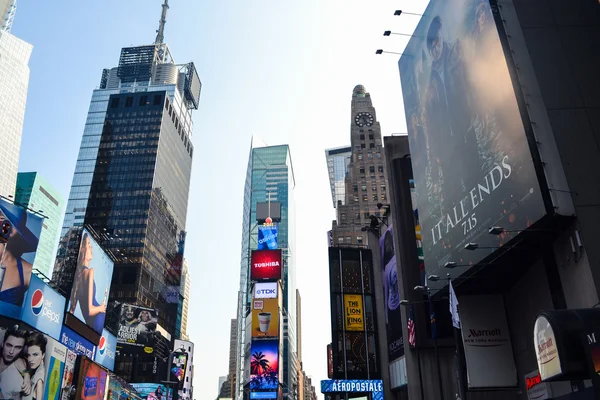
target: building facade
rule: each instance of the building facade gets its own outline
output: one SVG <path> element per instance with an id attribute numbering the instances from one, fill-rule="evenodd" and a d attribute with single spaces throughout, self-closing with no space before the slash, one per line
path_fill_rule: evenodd
<path id="1" fill-rule="evenodd" d="M 348 166 L 351 160 L 352 154 L 352 149 L 349 145 L 344 147 L 340 147 L 328 149 L 325 150 L 328 173 L 333 203 L 333 207 L 336 208 L 339 201 L 342 205 L 346 204 L 346 178 L 348 170 Z"/>
<path id="2" fill-rule="evenodd" d="M 281 220 L 278 224 L 278 246 L 283 252 L 283 339 L 283 355 L 279 358 L 283 365 L 283 376 L 279 378 L 283 385 L 284 398 L 294 398 L 293 389 L 297 381 L 296 360 L 296 291 L 294 253 L 295 243 L 295 214 L 294 195 L 295 179 L 290 151 L 287 145 L 260 147 L 253 138 L 250 153 L 245 185 L 243 211 L 241 268 L 240 273 L 240 289 L 238 297 L 238 338 L 237 377 L 243 377 L 246 345 L 246 328 L 251 309 L 250 304 L 252 297 L 250 278 L 250 253 L 258 247 L 258 226 L 256 209 L 257 203 L 278 202 L 281 206 Z M 243 379 L 238 379 L 238 395 L 242 395 L 244 384 Z"/>
<path id="3" fill-rule="evenodd" d="M 229 355 L 228 374 L 224 383 L 219 386 L 219 398 L 235 398 L 232 394 L 236 393 L 237 359 L 238 342 L 237 338 L 238 330 L 238 326 L 237 319 L 232 319 L 230 326 L 230 338 Z"/>
<path id="4" fill-rule="evenodd" d="M 361 84 L 353 89 L 351 108 L 351 116 L 350 145 L 351 156 L 346 168 L 347 152 L 342 152 L 343 156 L 339 156 L 333 160 L 328 153 L 328 167 L 332 189 L 337 191 L 331 193 L 337 203 L 337 221 L 332 222 L 332 240 L 334 245 L 366 245 L 367 234 L 361 229 L 370 223 L 370 215 L 380 216 L 383 211 L 376 205 L 388 203 L 387 173 L 384 166 L 384 155 L 382 147 L 381 127 L 376 117 L 376 113 L 370 95 Z M 342 193 L 334 188 L 339 187 L 342 174 L 342 164 L 345 170 L 344 193 L 345 200 L 340 203 L 338 198 Z M 330 160 L 333 164 L 333 176 L 331 171 Z"/>
<path id="5" fill-rule="evenodd" d="M 50 278 L 52 275 L 54 264 L 55 252 L 58 241 L 59 232 L 64 206 L 64 200 L 61 194 L 44 178 L 37 172 L 29 172 L 25 173 L 18 173 L 15 198 L 15 202 L 23 205 L 31 209 L 39 212 L 45 216 L 34 262 L 33 267 L 45 275 Z"/>
<path id="6" fill-rule="evenodd" d="M 10 32 L 16 11 L 17 7 L 17 0 L 0 0 L 0 30 L 7 32 Z"/>
<path id="7" fill-rule="evenodd" d="M 3 154 L 0 158 L 0 195 L 7 197 L 15 194 L 20 152 L 23 125 L 30 72 L 28 64 L 32 49 L 31 45 L 11 34 L 6 29 L 0 29 L 0 36 L 0 87 L 0 103 L 3 109 L 0 115 L 0 136 L 2 142 Z M 8 11 L 12 10 L 9 4 Z M 3 26 L 9 22 L 4 21 Z"/>

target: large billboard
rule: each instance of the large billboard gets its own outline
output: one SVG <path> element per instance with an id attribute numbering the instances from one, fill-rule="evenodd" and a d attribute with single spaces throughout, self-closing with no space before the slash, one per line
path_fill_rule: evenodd
<path id="1" fill-rule="evenodd" d="M 136 306 L 127 304 L 123 304 L 121 308 L 121 314 L 117 339 L 118 343 L 144 347 L 153 347 L 155 342 L 155 332 L 157 328 L 157 323 L 158 319 L 156 310 L 149 308 Z"/>
<path id="2" fill-rule="evenodd" d="M 111 371 L 113 371 L 115 362 L 117 338 L 105 329 L 103 332 L 96 350 L 94 361 Z"/>
<path id="3" fill-rule="evenodd" d="M 263 299 L 253 299 L 252 304 L 252 338 L 279 337 L 279 300 L 276 298 L 265 298 Z"/>
<path id="4" fill-rule="evenodd" d="M 425 263 L 428 274 L 445 275 L 440 269 L 449 261 L 465 266 L 460 272 L 484 258 L 491 250 L 465 250 L 465 244 L 475 243 L 482 247 L 497 248 L 512 238 L 515 233 L 508 233 L 498 236 L 487 234 L 490 226 L 499 226 L 510 232 L 523 231 L 546 213 L 531 153 L 505 57 L 489 2 L 478 0 L 431 0 L 400 60 L 399 65 L 416 190 L 416 201 L 422 229 Z M 447 284 L 441 281 L 430 285 L 435 289 Z"/>
<path id="5" fill-rule="evenodd" d="M 282 250 L 253 250 L 251 254 L 251 280 L 256 281 L 276 280 L 281 279 L 282 273 Z"/>
<path id="6" fill-rule="evenodd" d="M 178 352 L 173 354 L 171 362 L 170 377 L 170 381 L 177 382 L 177 391 L 182 390 L 184 386 L 186 372 L 187 368 L 188 358 L 189 357 L 187 352 L 180 353 Z"/>
<path id="7" fill-rule="evenodd" d="M 278 294 L 278 282 L 258 282 L 254 284 L 254 292 L 253 299 L 272 298 L 277 298 Z"/>
<path id="8" fill-rule="evenodd" d="M 138 392 L 142 399 L 155 400 L 169 400 L 173 398 L 173 391 L 170 387 L 167 391 L 166 385 L 155 383 L 131 383 L 131 386 Z"/>
<path id="9" fill-rule="evenodd" d="M 30 285 L 25 298 L 25 302 L 21 312 L 21 320 L 22 320 L 36 329 L 50 336 L 56 340 L 60 340 L 61 328 L 62 328 L 66 299 L 51 288 L 33 273 L 30 280 Z"/>
<path id="10" fill-rule="evenodd" d="M 399 289 L 395 250 L 394 249 L 393 230 L 391 224 L 379 240 L 381 259 L 381 269 L 384 292 L 385 311 L 388 351 L 389 362 L 391 362 L 404 355 L 404 344 L 403 339 Z"/>
<path id="11" fill-rule="evenodd" d="M 258 237 L 257 250 L 274 250 L 278 248 L 278 225 L 264 225 L 258 227 Z"/>
<path id="12" fill-rule="evenodd" d="M 23 302 L 30 283 L 33 265 L 41 232 L 43 219 L 21 207 L 0 199 L 0 263 L 3 267 L 0 271 L 0 314 L 15 318 L 19 318 Z"/>
<path id="13" fill-rule="evenodd" d="M 271 340 L 258 340 L 252 341 L 251 347 L 250 370 L 250 390 L 274 390 L 278 389 L 279 383 L 279 339 Z"/>
<path id="14" fill-rule="evenodd" d="M 73 284 L 67 311 L 101 335 L 103 331 L 106 314 L 106 309 L 114 267 L 114 263 L 93 238 L 87 230 L 83 228 Z"/>
<path id="15" fill-rule="evenodd" d="M 104 399 L 104 397 L 108 383 L 108 372 L 103 367 L 87 358 L 82 358 L 79 369 L 79 373 L 78 386 L 76 398 L 80 400 L 95 400 Z"/>
<path id="16" fill-rule="evenodd" d="M 7 399 L 40 399 L 59 400 L 61 385 L 61 380 L 64 368 L 67 349 L 52 338 L 15 320 L 2 318 L 0 322 L 0 336 L 2 365 L 5 367 L 0 375 L 0 397 Z M 24 384 L 25 379 L 29 380 L 30 385 L 26 388 Z"/>

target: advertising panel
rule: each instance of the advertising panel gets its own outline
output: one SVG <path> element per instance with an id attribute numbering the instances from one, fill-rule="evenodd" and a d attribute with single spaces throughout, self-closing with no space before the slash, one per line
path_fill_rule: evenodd
<path id="1" fill-rule="evenodd" d="M 278 248 L 278 225 L 264 225 L 258 227 L 258 241 L 257 250 L 274 250 Z"/>
<path id="2" fill-rule="evenodd" d="M 348 331 L 364 331 L 364 317 L 363 302 L 362 295 L 344 294 L 344 303 L 345 325 L 345 329 Z"/>
<path id="3" fill-rule="evenodd" d="M 108 381 L 108 373 L 103 367 L 87 358 L 82 358 L 81 360 L 79 378 L 78 390 L 76 398 L 82 400 L 95 400 L 104 399 L 105 394 Z"/>
<path id="4" fill-rule="evenodd" d="M 534 345 L 538 367 L 542 380 L 553 378 L 562 374 L 562 368 L 555 335 L 552 326 L 546 317 L 542 316 L 537 317 L 534 327 Z"/>
<path id="5" fill-rule="evenodd" d="M 281 279 L 282 267 L 282 250 L 253 250 L 251 256 L 251 280 L 255 281 L 274 280 Z"/>
<path id="6" fill-rule="evenodd" d="M 487 234 L 490 226 L 499 226 L 511 232 L 524 230 L 546 213 L 530 149 L 504 54 L 489 2 L 478 0 L 464 0 L 458 4 L 444 0 L 431 0 L 399 62 L 399 65 L 416 190 L 416 202 L 422 228 L 425 263 L 428 274 L 444 275 L 439 269 L 448 261 L 470 265 L 478 262 L 490 252 L 464 250 L 465 244 L 474 243 L 488 247 L 500 247 L 513 237 L 513 232 L 497 236 Z M 446 284 L 438 282 L 431 285 L 435 290 Z"/>
<path id="7" fill-rule="evenodd" d="M 382 279 L 384 290 L 386 325 L 389 363 L 404 355 L 404 344 L 403 339 L 399 288 L 393 237 L 393 230 L 391 224 L 379 241 L 381 256 L 381 265 Z"/>
<path id="8" fill-rule="evenodd" d="M 0 314 L 15 318 L 19 318 L 22 306 L 30 281 L 32 273 L 32 267 L 35 257 L 42 227 L 43 218 L 0 198 L 0 263 L 4 268 L 0 268 Z"/>
<path id="9" fill-rule="evenodd" d="M 256 299 L 277 298 L 278 292 L 278 282 L 258 282 L 254 284 L 254 294 L 253 298 Z"/>
<path id="10" fill-rule="evenodd" d="M 180 286 L 176 286 L 172 285 L 170 286 L 166 286 L 163 292 L 165 299 L 168 304 L 177 304 L 179 303 L 180 295 Z"/>
<path id="11" fill-rule="evenodd" d="M 119 330 L 117 338 L 118 343 L 142 347 L 148 347 L 152 348 L 154 345 L 158 319 L 156 310 L 149 308 L 136 306 L 127 304 L 122 304 L 121 313 L 119 326 Z"/>
<path id="12" fill-rule="evenodd" d="M 25 297 L 25 306 L 22 307 L 21 320 L 56 340 L 60 340 L 61 328 L 62 328 L 66 299 L 51 288 L 34 274 L 31 276 L 30 285 Z"/>
<path id="13" fill-rule="evenodd" d="M 178 339 L 174 339 L 174 349 L 182 349 L 187 352 L 188 356 L 187 365 L 184 379 L 183 384 L 183 389 L 179 391 L 179 400 L 191 400 L 191 393 L 193 386 L 193 371 L 194 349 L 194 345 L 192 342 Z"/>
<path id="14" fill-rule="evenodd" d="M 464 345 L 464 351 L 466 360 L 468 385 L 470 389 L 481 388 L 517 387 L 517 375 L 502 295 L 482 295 L 480 296 L 464 296 L 460 297 L 461 332 Z"/>
<path id="15" fill-rule="evenodd" d="M 168 391 L 165 385 L 154 383 L 131 383 L 131 386 L 141 395 L 142 399 L 155 400 L 168 400 L 172 399 L 173 390 L 169 388 Z"/>
<path id="16" fill-rule="evenodd" d="M 383 400 L 383 384 L 382 380 L 321 380 L 321 393 L 351 392 L 354 393 L 365 393 L 369 392 L 372 393 L 371 398 L 373 400 Z"/>
<path id="17" fill-rule="evenodd" d="M 61 400 L 70 400 L 75 396 L 76 392 L 76 386 L 74 376 L 78 354 L 71 350 L 67 349 L 66 356 L 65 365 L 63 374 L 63 378 L 61 388 Z"/>
<path id="18" fill-rule="evenodd" d="M 179 390 L 183 389 L 185 379 L 185 375 L 187 367 L 188 354 L 187 353 L 174 353 L 171 361 L 170 380 L 174 382 L 178 382 L 179 384 L 177 388 Z"/>
<path id="19" fill-rule="evenodd" d="M 535 370 L 526 375 L 525 376 L 525 387 L 527 394 L 529 400 L 543 400 L 550 399 L 552 395 L 550 384 L 542 381 L 539 371 Z"/>
<path id="20" fill-rule="evenodd" d="M 63 326 L 61 332 L 60 342 L 68 348 L 78 354 L 84 355 L 92 359 L 93 359 L 96 350 L 95 345 L 72 330 L 66 326 Z"/>
<path id="21" fill-rule="evenodd" d="M 59 400 L 61 385 L 61 379 L 63 372 L 67 349 L 52 338 L 15 320 L 2 318 L 0 322 L 0 342 L 2 346 L 2 363 L 5 367 L 0 376 L 0 397 L 10 399 L 42 399 Z M 27 392 L 23 390 L 24 376 L 29 376 L 30 388 Z"/>
<path id="22" fill-rule="evenodd" d="M 276 391 L 270 391 L 268 392 L 251 392 L 250 395 L 250 399 L 252 400 L 273 399 L 277 399 L 278 392 Z"/>
<path id="23" fill-rule="evenodd" d="M 333 378 L 333 369 L 334 371 L 333 364 L 333 353 L 332 344 L 328 344 L 327 346 L 327 350 L 328 370 L 328 378 Z"/>
<path id="24" fill-rule="evenodd" d="M 68 312 L 87 325 L 101 336 L 106 314 L 106 307 L 113 273 L 114 263 L 93 238 L 87 230 L 83 228 L 73 285 L 68 306 Z"/>
<path id="25" fill-rule="evenodd" d="M 96 350 L 94 361 L 111 371 L 115 370 L 114 369 L 115 358 L 116 352 L 116 347 L 117 341 L 116 337 L 109 332 L 105 329 L 103 332 Z"/>
<path id="26" fill-rule="evenodd" d="M 253 300 L 252 305 L 252 338 L 279 337 L 279 302 L 277 298 L 265 298 L 267 299 Z"/>
<path id="27" fill-rule="evenodd" d="M 250 370 L 250 390 L 277 390 L 279 385 L 279 341 L 275 339 L 273 340 L 258 340 L 252 341 L 251 347 Z"/>

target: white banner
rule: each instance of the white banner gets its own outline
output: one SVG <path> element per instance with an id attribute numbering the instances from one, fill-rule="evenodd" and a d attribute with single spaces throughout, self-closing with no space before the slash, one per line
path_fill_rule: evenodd
<path id="1" fill-rule="evenodd" d="M 460 296 L 460 315 L 467 368 L 468 388 L 517 387 L 517 371 L 515 365 L 502 295 L 483 295 L 481 296 Z"/>

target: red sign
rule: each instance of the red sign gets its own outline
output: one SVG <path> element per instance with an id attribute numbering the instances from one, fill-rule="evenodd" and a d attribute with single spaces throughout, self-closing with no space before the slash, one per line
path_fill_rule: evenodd
<path id="1" fill-rule="evenodd" d="M 332 344 L 327 345 L 328 369 L 328 378 L 333 379 L 333 359 Z"/>
<path id="2" fill-rule="evenodd" d="M 255 281 L 274 280 L 281 279 L 282 263 L 282 254 L 281 250 L 253 250 L 251 256 L 251 280 Z"/>

